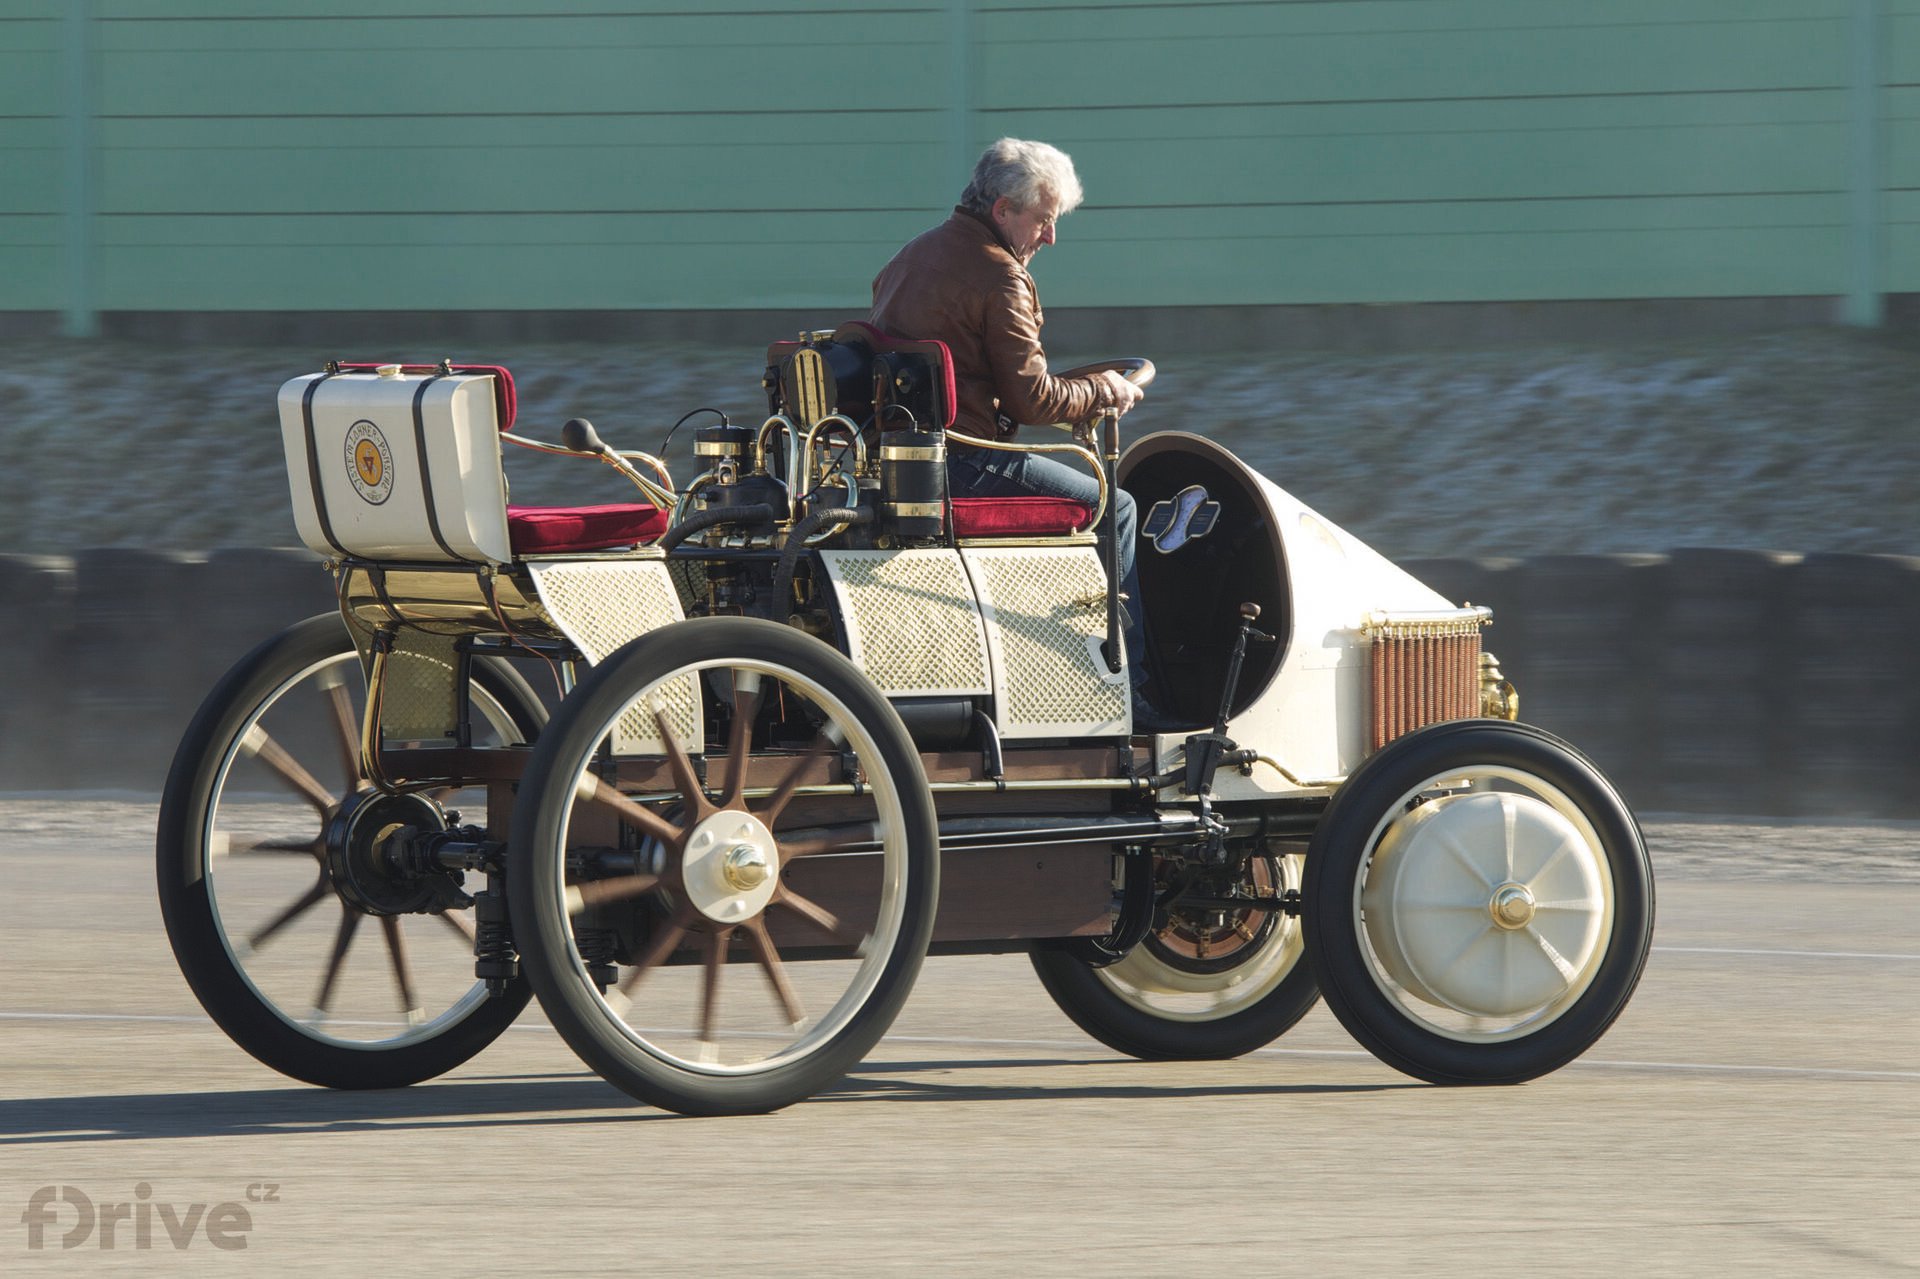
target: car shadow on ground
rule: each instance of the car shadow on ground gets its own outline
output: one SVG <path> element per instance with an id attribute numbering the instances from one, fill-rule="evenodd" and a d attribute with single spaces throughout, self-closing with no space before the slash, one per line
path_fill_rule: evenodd
<path id="1" fill-rule="evenodd" d="M 392 1090 L 342 1091 L 299 1086 L 237 1091 L 128 1093 L 0 1100 L 0 1147 L 205 1137 L 565 1125 L 682 1118 L 634 1101 L 596 1076 L 541 1073 L 448 1080 Z M 865 1064 L 807 1104 L 899 1102 L 989 1102 L 1092 1099 L 1175 1099 L 1363 1093 L 1424 1086 L 1416 1083 L 1322 1084 L 1171 1082 L 1163 1065 L 1092 1056 L 1087 1058 L 910 1061 Z M 1006 1073 L 1046 1072 L 1009 1082 Z M 1113 1073 L 1137 1071 L 1138 1079 L 1116 1080 Z M 1088 1069 L 1101 1072 L 1098 1082 L 1087 1082 Z"/>
<path id="2" fill-rule="evenodd" d="M 1232 1068 L 1228 1062 L 1166 1063 L 1096 1056 L 1080 1058 L 982 1060 L 978 1059 L 869 1063 L 857 1067 L 839 1085 L 814 1100 L 829 1102 L 885 1100 L 930 1101 L 986 1101 L 1223 1098 L 1228 1097 L 1297 1097 L 1326 1094 L 1355 1094 L 1428 1086 L 1412 1080 L 1349 1084 L 1252 1082 L 1273 1077 L 1270 1073 L 1248 1071 L 1250 1082 L 1228 1083 L 1213 1078 L 1203 1082 L 1174 1082 L 1168 1072 L 1208 1067 Z M 961 1075 L 969 1071 L 1012 1071 L 1038 1067 L 1064 1072 L 1054 1078 L 1017 1080 L 947 1079 L 925 1078 L 933 1073 Z M 1101 1078 L 1087 1083 L 1083 1071 L 1099 1070 Z M 1118 1073 L 1133 1076 L 1124 1080 L 1113 1077 Z"/>

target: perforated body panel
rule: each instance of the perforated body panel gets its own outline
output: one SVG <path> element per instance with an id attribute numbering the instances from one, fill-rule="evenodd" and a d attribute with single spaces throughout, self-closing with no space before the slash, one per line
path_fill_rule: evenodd
<path id="1" fill-rule="evenodd" d="M 1129 731 L 1131 710 L 1126 669 L 1110 673 L 1100 653 L 1106 626 L 1106 579 L 1096 548 L 1090 547 L 969 548 L 960 552 L 978 599 L 993 670 L 996 728 L 1005 739 L 1125 735 Z"/>
<path id="2" fill-rule="evenodd" d="M 536 563 L 527 568 L 539 596 L 554 624 L 595 665 L 634 638 L 684 618 L 680 597 L 664 564 L 657 562 L 598 562 Z M 677 742 L 688 752 L 704 751 L 704 731 L 698 687 L 691 677 L 664 688 L 659 698 Z M 620 754 L 658 754 L 663 747 L 657 729 L 644 708 L 636 708 L 621 717 L 614 734 L 614 750 Z"/>
<path id="3" fill-rule="evenodd" d="M 957 696 L 986 694 L 990 688 L 986 637 L 972 587 L 958 551 L 937 548 L 899 551 L 842 551 L 821 553 L 847 630 L 849 657 L 889 696 Z"/>
<path id="4" fill-rule="evenodd" d="M 396 633 L 393 650 L 388 655 L 380 704 L 382 740 L 389 742 L 413 741 L 444 744 L 454 738 L 458 727 L 458 705 L 455 690 L 454 637 L 407 630 Z"/>

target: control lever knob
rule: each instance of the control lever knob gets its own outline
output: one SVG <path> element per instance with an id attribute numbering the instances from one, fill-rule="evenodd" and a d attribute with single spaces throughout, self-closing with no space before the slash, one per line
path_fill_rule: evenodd
<path id="1" fill-rule="evenodd" d="M 592 424 L 584 418 L 575 418 L 567 421 L 561 429 L 561 438 L 564 446 L 570 450 L 600 454 L 610 452 L 609 447 L 598 435 Z"/>
<path id="2" fill-rule="evenodd" d="M 1243 620 L 1249 623 L 1257 621 L 1262 611 L 1258 603 L 1250 602 L 1244 602 L 1239 606 L 1238 613 Z"/>

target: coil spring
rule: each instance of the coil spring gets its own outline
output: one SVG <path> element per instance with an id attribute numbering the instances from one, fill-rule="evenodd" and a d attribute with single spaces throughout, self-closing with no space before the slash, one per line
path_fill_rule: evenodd
<path id="1" fill-rule="evenodd" d="M 618 935 L 611 929 L 576 927 L 575 932 L 575 944 L 588 976 L 603 994 L 616 979 L 615 952 Z"/>
<path id="2" fill-rule="evenodd" d="M 508 982 L 519 976 L 519 961 L 513 938 L 506 899 L 496 875 L 489 873 L 487 890 L 474 896 L 475 928 L 475 976 L 486 982 L 489 993 L 495 996 L 503 994 Z"/>

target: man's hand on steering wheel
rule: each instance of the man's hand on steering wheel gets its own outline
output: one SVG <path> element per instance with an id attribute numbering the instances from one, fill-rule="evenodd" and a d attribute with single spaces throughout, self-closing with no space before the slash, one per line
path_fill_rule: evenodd
<path id="1" fill-rule="evenodd" d="M 1061 372 L 1058 376 L 1064 379 L 1079 377 L 1091 378 L 1101 384 L 1103 392 L 1100 398 L 1109 406 L 1097 409 L 1089 420 L 1070 425 L 1076 442 L 1086 447 L 1093 448 L 1093 427 L 1106 413 L 1122 416 L 1144 396 L 1143 388 L 1153 381 L 1156 371 L 1151 361 L 1136 356 L 1081 366 Z M 1058 424 L 1065 430 L 1068 424 Z"/>
<path id="2" fill-rule="evenodd" d="M 1117 370 L 1108 369 L 1097 375 L 1107 386 L 1105 399 L 1110 406 L 1105 410 L 1123 417 L 1128 410 L 1144 396 L 1144 390 Z"/>
<path id="3" fill-rule="evenodd" d="M 1125 415 L 1144 395 L 1144 391 L 1119 371 L 1108 369 L 1095 374 L 1096 379 L 1105 384 L 1106 392 L 1101 398 L 1107 405 L 1099 409 L 1091 419 L 1073 425 L 1073 439 L 1084 447 L 1097 450 L 1094 429 L 1099 419 L 1110 413 L 1117 417 Z"/>

